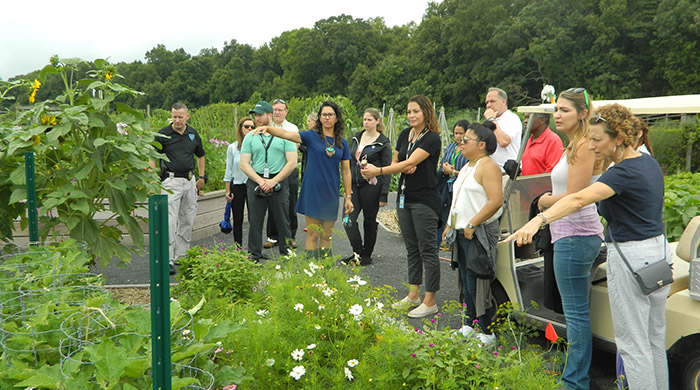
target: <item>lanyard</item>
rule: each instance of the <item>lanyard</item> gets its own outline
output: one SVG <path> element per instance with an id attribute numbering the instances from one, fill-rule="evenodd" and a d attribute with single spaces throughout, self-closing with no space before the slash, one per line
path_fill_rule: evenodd
<path id="1" fill-rule="evenodd" d="M 428 130 L 427 126 L 412 143 L 410 141 L 408 144 L 406 156 L 406 160 L 410 156 L 416 145 L 421 138 L 425 135 Z M 409 137 L 410 139 L 410 134 Z"/>
<path id="2" fill-rule="evenodd" d="M 455 149 L 455 152 L 451 159 L 451 164 L 454 168 L 455 165 L 457 156 L 461 153 L 460 152 L 457 146 Z"/>
<path id="3" fill-rule="evenodd" d="M 268 150 L 274 137 L 272 136 L 270 136 L 269 140 L 266 146 L 262 133 L 260 133 L 260 139 L 265 151 L 265 168 L 267 168 L 268 164 L 267 165 L 268 159 Z"/>

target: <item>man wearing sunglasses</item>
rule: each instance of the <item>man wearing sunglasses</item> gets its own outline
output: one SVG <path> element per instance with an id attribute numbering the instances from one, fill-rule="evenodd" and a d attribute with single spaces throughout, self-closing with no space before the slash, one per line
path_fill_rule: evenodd
<path id="1" fill-rule="evenodd" d="M 485 101 L 486 109 L 483 114 L 485 119 L 492 121 L 496 126 L 494 133 L 498 142 L 497 150 L 491 156 L 501 168 L 504 173 L 503 167 L 506 161 L 511 160 L 517 160 L 517 156 L 521 145 L 522 131 L 522 123 L 519 117 L 507 108 L 507 95 L 505 91 L 499 88 L 492 87 L 488 90 Z"/>
<path id="2" fill-rule="evenodd" d="M 295 239 L 298 226 L 298 220 L 295 211 L 298 195 L 299 186 L 298 183 L 299 176 L 298 169 L 294 169 L 287 179 L 289 190 L 289 211 L 290 231 L 291 247 L 296 248 L 296 243 Z M 273 122 L 275 127 L 282 128 L 287 131 L 299 132 L 298 127 L 292 123 L 286 120 L 288 109 L 286 102 L 281 99 L 275 99 L 272 104 L 273 112 Z M 276 223 L 271 213 L 268 215 L 267 228 L 267 241 L 262 245 L 266 248 L 270 248 L 276 245 L 278 241 L 278 233 Z"/>

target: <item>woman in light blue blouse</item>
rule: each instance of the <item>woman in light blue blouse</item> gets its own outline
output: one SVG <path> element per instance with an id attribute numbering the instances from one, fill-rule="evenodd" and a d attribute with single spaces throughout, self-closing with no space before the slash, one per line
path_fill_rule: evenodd
<path id="1" fill-rule="evenodd" d="M 244 117 L 239 122 L 237 130 L 237 141 L 229 145 L 227 150 L 226 165 L 224 180 L 226 189 L 225 194 L 226 201 L 232 203 L 233 233 L 235 243 L 242 247 L 242 232 L 244 209 L 246 202 L 246 182 L 248 178 L 240 169 L 241 144 L 246 134 L 255 128 L 255 122 L 249 117 Z"/>

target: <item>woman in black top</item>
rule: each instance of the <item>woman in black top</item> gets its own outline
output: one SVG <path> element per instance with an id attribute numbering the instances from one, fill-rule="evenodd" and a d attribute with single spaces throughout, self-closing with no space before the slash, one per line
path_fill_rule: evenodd
<path id="1" fill-rule="evenodd" d="M 403 130 L 399 136 L 391 165 L 387 167 L 376 167 L 371 164 L 361 171 L 366 178 L 374 177 L 385 174 L 401 172 L 397 202 L 397 212 L 402 233 L 407 251 L 409 291 L 407 296 L 393 305 L 395 307 L 419 306 L 408 313 L 410 318 L 420 318 L 436 314 L 438 310 L 435 299 L 435 294 L 439 289 L 440 269 L 437 249 L 435 243 L 435 232 L 439 225 L 441 200 L 436 185 L 436 169 L 441 149 L 440 131 L 431 101 L 425 96 L 417 95 L 408 100 L 407 117 L 411 127 Z M 423 280 L 423 269 L 425 269 L 425 296 L 421 303 L 419 288 Z"/>
<path id="2" fill-rule="evenodd" d="M 365 162 L 382 167 L 391 164 L 392 154 L 390 140 L 382 133 L 384 129 L 380 111 L 374 108 L 369 108 L 364 111 L 363 121 L 364 130 L 355 134 L 350 143 L 352 186 L 352 203 L 357 206 L 349 216 L 349 222 L 344 224 L 346 233 L 353 249 L 353 254 L 343 259 L 342 264 L 352 264 L 364 266 L 372 263 L 371 257 L 376 241 L 378 224 L 376 219 L 379 208 L 386 205 L 391 177 L 388 173 L 377 178 L 366 179 L 361 176 L 361 167 Z M 365 238 L 363 245 L 357 221 L 360 211 L 362 211 L 364 219 L 363 223 Z"/>

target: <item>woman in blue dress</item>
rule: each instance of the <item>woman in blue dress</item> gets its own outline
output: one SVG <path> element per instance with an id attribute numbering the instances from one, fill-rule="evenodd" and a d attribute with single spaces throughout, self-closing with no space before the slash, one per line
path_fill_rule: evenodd
<path id="1" fill-rule="evenodd" d="M 338 202 L 341 174 L 345 191 L 344 198 L 344 213 L 349 214 L 353 211 L 351 188 L 350 154 L 347 142 L 343 137 L 344 123 L 340 107 L 335 102 L 325 101 L 320 107 L 314 128 L 308 131 L 290 132 L 272 127 L 264 127 L 269 134 L 304 145 L 307 149 L 307 163 L 295 212 L 305 215 L 308 233 L 305 244 L 306 254 L 312 256 L 331 255 L 331 232 L 338 215 Z M 320 229 L 312 226 L 320 226 Z"/>

